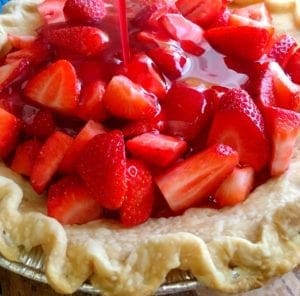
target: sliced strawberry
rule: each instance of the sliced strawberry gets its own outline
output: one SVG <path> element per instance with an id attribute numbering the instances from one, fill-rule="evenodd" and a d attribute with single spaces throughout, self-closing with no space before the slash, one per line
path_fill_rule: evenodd
<path id="1" fill-rule="evenodd" d="M 31 184 L 35 191 L 40 194 L 44 191 L 54 175 L 57 171 L 60 164 L 66 152 L 71 145 L 73 140 L 71 137 L 64 133 L 59 131 L 56 131 L 49 137 L 43 145 L 40 151 L 35 160 L 30 178 Z"/>
<path id="2" fill-rule="evenodd" d="M 224 180 L 233 170 L 238 163 L 238 154 L 231 147 L 219 144 L 210 147 L 205 150 L 198 153 L 177 164 L 166 172 L 156 178 L 156 183 L 173 211 L 178 211 L 186 209 L 206 199 L 209 195 L 213 193 Z"/>
<path id="3" fill-rule="evenodd" d="M 300 130 L 300 114 L 293 111 L 275 107 L 266 107 L 264 110 L 264 114 L 266 125 L 271 141 L 272 146 L 271 169 L 271 176 L 277 176 L 283 173 L 288 169 L 293 153 Z"/>
<path id="4" fill-rule="evenodd" d="M 248 26 L 226 26 L 224 27 L 218 27 L 210 29 L 205 31 L 204 36 L 213 48 L 225 55 L 231 56 L 247 60 L 258 60 L 264 54 L 269 43 L 270 39 L 272 35 L 267 29 L 263 28 Z"/>
<path id="5" fill-rule="evenodd" d="M 92 120 L 91 120 L 89 121 L 88 121 L 75 138 L 72 144 L 66 152 L 62 161 L 60 164 L 60 169 L 61 171 L 70 173 L 74 172 L 75 167 L 76 163 L 80 156 L 82 152 L 90 140 L 95 136 L 99 134 L 105 133 L 105 131 L 104 127 L 100 124 Z"/>
<path id="6" fill-rule="evenodd" d="M 109 39 L 108 35 L 104 32 L 96 27 L 86 26 L 57 27 L 53 26 L 51 27 L 49 26 L 43 30 L 43 35 L 49 43 L 60 49 L 73 53 L 85 56 L 89 56 L 98 55 L 104 48 Z"/>
<path id="7" fill-rule="evenodd" d="M 300 48 L 298 48 L 290 58 L 287 64 L 285 69 L 286 73 L 290 76 L 292 81 L 295 83 L 300 84 Z"/>
<path id="8" fill-rule="evenodd" d="M 252 189 L 253 189 L 255 172 L 254 172 L 253 168 L 249 167 L 241 167 L 243 168 L 236 167 L 230 175 L 225 179 L 217 190 L 214 196 L 218 205 L 222 207 L 227 206 L 233 206 L 245 200 Z"/>
<path id="9" fill-rule="evenodd" d="M 209 24 L 208 28 L 218 27 L 222 26 L 226 26 L 229 25 L 229 20 L 231 13 L 230 9 L 225 5 L 223 5 L 219 12 L 214 21 Z"/>
<path id="10" fill-rule="evenodd" d="M 63 9 L 64 14 L 66 18 L 69 22 L 76 23 L 99 23 L 103 19 L 106 14 L 105 3 L 101 0 L 67 0 Z"/>
<path id="11" fill-rule="evenodd" d="M 154 199 L 154 186 L 151 173 L 143 163 L 137 160 L 129 160 L 128 158 L 126 168 L 126 183 L 127 185 L 126 196 L 122 205 L 120 209 L 120 219 L 123 225 L 128 226 L 134 226 L 142 223 L 149 219 L 152 211 Z"/>
<path id="12" fill-rule="evenodd" d="M 59 221 L 60 223 L 65 224 L 84 224 L 89 222 L 93 220 L 99 219 L 102 215 L 102 209 L 98 202 L 88 194 L 87 188 L 86 188 L 81 179 L 76 176 L 68 176 L 61 179 L 50 187 L 48 194 L 47 203 L 47 212 L 48 216 L 52 217 Z"/>
<path id="13" fill-rule="evenodd" d="M 169 136 L 161 134 L 151 133 L 145 133 L 127 141 L 126 146 L 128 150 L 136 157 L 141 159 L 151 164 L 162 167 L 168 166 L 178 160 L 181 155 L 187 150 L 187 144 L 185 141 Z"/>
<path id="14" fill-rule="evenodd" d="M 55 118 L 54 117 L 53 113 L 49 110 L 45 109 L 47 110 L 41 110 L 36 113 L 32 120 L 32 122 L 25 124 L 25 133 L 30 136 L 39 138 L 44 139 L 48 137 L 53 133 L 56 128 Z"/>
<path id="15" fill-rule="evenodd" d="M 88 120 L 92 119 L 100 122 L 104 120 L 107 116 L 106 111 L 104 107 L 103 101 L 103 97 L 105 90 L 105 84 L 102 80 L 98 80 L 85 85 L 82 90 L 81 93 L 79 104 L 75 112 L 78 117 L 84 120 Z"/>
<path id="16" fill-rule="evenodd" d="M 194 42 L 187 40 L 183 40 L 185 41 L 181 41 L 180 44 L 181 48 L 186 52 L 194 55 L 195 56 L 200 56 L 205 53 L 205 49 L 199 45 L 194 43 Z"/>
<path id="17" fill-rule="evenodd" d="M 115 75 L 111 80 L 107 86 L 103 99 L 104 104 L 111 114 L 117 117 L 128 119 L 137 120 L 149 118 L 153 118 L 160 110 L 160 106 L 155 95 L 151 94 L 147 92 L 140 86 L 131 81 L 130 79 L 122 75 Z"/>
<path id="18" fill-rule="evenodd" d="M 0 157 L 3 158 L 7 157 L 12 151 L 16 143 L 17 139 L 19 135 L 20 126 L 17 118 L 12 114 L 1 108 L 0 109 Z"/>
<path id="19" fill-rule="evenodd" d="M 190 140 L 196 137 L 208 124 L 212 116 L 212 107 L 205 96 L 199 91 L 183 83 L 174 83 L 168 93 L 162 105 L 162 109 L 165 114 L 166 126 L 166 132 L 174 136 L 182 137 L 187 140 Z"/>
<path id="20" fill-rule="evenodd" d="M 24 94 L 31 100 L 44 106 L 52 108 L 60 112 L 68 113 L 76 108 L 78 104 L 78 97 L 80 89 L 75 70 L 71 63 L 65 60 L 59 60 L 52 64 L 35 75 L 27 84 L 24 90 Z"/>
<path id="21" fill-rule="evenodd" d="M 255 171 L 259 171 L 266 165 L 269 158 L 269 145 L 265 135 L 265 129 L 262 115 L 246 91 L 239 89 L 233 89 L 227 91 L 222 98 L 215 113 L 211 129 L 210 130 L 208 142 L 209 144 L 220 143 L 230 146 L 238 151 L 241 164 L 253 167 Z"/>
<path id="22" fill-rule="evenodd" d="M 219 12 L 223 6 L 223 0 L 179 0 L 175 3 L 180 12 L 187 18 L 193 22 L 203 27 L 209 26 L 217 17 Z"/>
<path id="23" fill-rule="evenodd" d="M 201 27 L 187 19 L 182 15 L 177 13 L 168 13 L 164 15 L 163 15 L 160 20 L 162 24 L 167 31 L 172 37 L 173 38 L 178 41 L 188 40 L 193 42 L 196 44 L 200 43 L 202 39 L 203 35 L 203 31 Z"/>
<path id="24" fill-rule="evenodd" d="M 66 0 L 46 0 L 37 6 L 37 8 L 39 13 L 43 19 L 47 24 L 64 22 L 65 18 L 63 12 L 63 8 L 65 4 Z"/>
<path id="25" fill-rule="evenodd" d="M 28 177 L 31 175 L 34 162 L 40 150 L 42 145 L 40 141 L 35 139 L 31 139 L 24 142 L 18 145 L 13 159 L 11 165 L 11 169 L 18 173 Z"/>
<path id="26" fill-rule="evenodd" d="M 130 62 L 127 66 L 126 76 L 130 78 L 134 82 L 141 85 L 147 91 L 154 94 L 159 98 L 163 97 L 166 93 L 167 87 L 165 79 L 160 75 L 156 66 L 151 58 L 145 54 L 140 53 L 133 56 Z"/>
<path id="27" fill-rule="evenodd" d="M 28 61 L 24 59 L 22 59 L 12 63 L 3 65 L 4 66 L 0 66 L 0 92 L 15 82 L 21 79 L 25 73 L 28 69 L 29 65 Z"/>
<path id="28" fill-rule="evenodd" d="M 150 57 L 152 58 L 155 63 L 169 79 L 173 80 L 181 77 L 184 67 L 187 61 L 187 56 L 179 46 L 168 45 L 163 47 L 157 47 L 152 49 L 147 52 Z"/>
<path id="29" fill-rule="evenodd" d="M 292 55 L 294 51 L 294 50 L 297 46 L 297 42 L 292 36 L 285 34 L 283 34 L 276 38 L 269 51 L 267 54 L 268 57 L 279 64 L 280 66 L 284 68 Z"/>
<path id="30" fill-rule="evenodd" d="M 269 64 L 269 68 L 272 75 L 273 81 L 273 89 L 277 108 L 279 107 L 296 111 L 300 111 L 300 86 L 292 82 L 288 76 L 285 73 L 278 63 L 274 62 Z"/>
<path id="31" fill-rule="evenodd" d="M 17 49 L 21 49 L 31 47 L 34 42 L 36 41 L 37 37 L 32 35 L 16 35 L 9 33 L 7 36 L 8 40 L 13 48 Z"/>
<path id="32" fill-rule="evenodd" d="M 126 169 L 125 146 L 122 133 L 118 131 L 113 131 L 111 132 L 97 135 L 89 141 L 87 145 L 81 154 L 77 164 L 77 171 L 84 181 L 90 194 L 104 207 L 110 209 L 117 209 L 121 207 L 126 193 Z"/>

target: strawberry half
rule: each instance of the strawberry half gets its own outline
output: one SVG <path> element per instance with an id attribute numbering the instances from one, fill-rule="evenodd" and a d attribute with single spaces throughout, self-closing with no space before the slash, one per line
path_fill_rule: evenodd
<path id="1" fill-rule="evenodd" d="M 103 19 L 106 14 L 105 3 L 101 0 L 67 0 L 63 9 L 65 17 L 69 22 L 74 23 L 99 23 Z"/>
<path id="2" fill-rule="evenodd" d="M 300 114 L 293 111 L 275 107 L 265 107 L 264 111 L 264 115 L 266 123 L 267 128 L 271 142 L 272 147 L 271 154 L 271 176 L 277 176 L 283 173 L 288 169 L 293 153 L 300 130 Z"/>
<path id="3" fill-rule="evenodd" d="M 90 140 L 95 136 L 99 134 L 101 134 L 105 132 L 104 127 L 100 124 L 92 120 L 91 120 L 89 121 L 88 121 L 75 138 L 73 142 L 70 146 L 68 150 L 67 150 L 61 163 L 60 164 L 60 170 L 64 172 L 72 173 L 74 171 L 76 163 L 84 149 Z"/>
<path id="4" fill-rule="evenodd" d="M 76 108 L 78 104 L 78 97 L 80 89 L 75 70 L 71 63 L 66 60 L 59 60 L 52 64 L 51 64 L 33 77 L 27 84 L 24 90 L 24 94 L 31 100 L 44 106 L 52 108 L 63 113 L 68 113 Z"/>
<path id="5" fill-rule="evenodd" d="M 233 170 L 238 163 L 238 153 L 228 146 L 220 144 L 210 147 L 205 150 L 198 153 L 177 164 L 166 172 L 156 178 L 156 182 L 163 195 L 167 201 L 170 207 L 174 211 L 184 210 L 208 198 L 219 186 L 224 180 Z"/>
<path id="6" fill-rule="evenodd" d="M 53 26 L 51 27 L 45 27 L 42 33 L 46 40 L 51 44 L 60 49 L 76 54 L 86 56 L 99 55 L 104 48 L 105 44 L 110 40 L 107 34 L 101 30 L 95 27 L 87 26 L 58 27 Z"/>
<path id="7" fill-rule="evenodd" d="M 155 95 L 151 94 L 147 92 L 140 86 L 131 81 L 130 79 L 122 75 L 115 75 L 111 80 L 107 86 L 103 99 L 104 104 L 108 111 L 113 115 L 121 118 L 134 120 L 147 119 L 151 118 L 158 114 L 160 110 L 160 106 Z"/>
<path id="8" fill-rule="evenodd" d="M 10 154 L 14 147 L 16 142 L 19 135 L 20 125 L 17 118 L 12 114 L 1 108 L 0 109 L 0 157 L 3 158 L 7 157 Z"/>
<path id="9" fill-rule="evenodd" d="M 269 30 L 263 28 L 248 26 L 225 26 L 223 27 L 218 27 L 210 29 L 204 32 L 204 36 L 206 39 L 214 49 L 225 55 L 247 60 L 251 61 L 260 59 L 265 52 L 270 40 L 272 35 Z"/>
<path id="10" fill-rule="evenodd" d="M 63 12 L 63 8 L 65 4 L 66 0 L 44 0 L 42 3 L 38 4 L 37 8 L 40 15 L 46 24 L 65 22 L 65 18 Z"/>
<path id="11" fill-rule="evenodd" d="M 128 150 L 136 157 L 140 158 L 147 162 L 158 166 L 163 167 L 167 166 L 179 159 L 179 158 L 187 149 L 187 143 L 180 139 L 165 135 L 161 134 L 151 133 L 145 133 L 127 141 L 126 146 Z"/>
<path id="12" fill-rule="evenodd" d="M 222 207 L 227 206 L 233 206 L 245 200 L 252 189 L 253 189 L 255 172 L 254 172 L 253 168 L 249 167 L 241 167 L 243 168 L 236 167 L 232 172 L 222 183 L 214 195 L 214 197 L 218 205 Z"/>
<path id="13" fill-rule="evenodd" d="M 238 151 L 241 164 L 253 167 L 255 171 L 259 171 L 267 164 L 269 152 L 269 145 L 265 135 L 265 129 L 262 115 L 247 92 L 241 89 L 233 89 L 227 91 L 223 96 L 220 101 L 218 108 L 215 113 L 211 129 L 210 129 L 208 142 L 210 145 L 216 143 L 222 143 L 230 146 Z"/>
<path id="14" fill-rule="evenodd" d="M 44 191 L 54 175 L 57 171 L 60 164 L 66 152 L 71 145 L 73 140 L 71 137 L 64 133 L 59 131 L 56 131 L 48 138 L 41 148 L 41 149 L 34 162 L 30 178 L 31 184 L 35 191 L 40 194 Z"/>
<path id="15" fill-rule="evenodd" d="M 120 219 L 123 225 L 128 226 L 134 226 L 142 223 L 149 219 L 152 211 L 154 199 L 154 185 L 151 173 L 148 169 L 141 161 L 128 159 L 126 167 L 126 183 L 127 185 L 126 196 L 120 209 Z"/>
<path id="16" fill-rule="evenodd" d="M 287 64 L 285 69 L 286 73 L 290 76 L 292 81 L 295 83 L 300 84 L 300 48 L 298 48 L 293 54 L 290 58 Z"/>
<path id="17" fill-rule="evenodd" d="M 75 176 L 68 176 L 61 179 L 50 187 L 48 194 L 47 203 L 47 212 L 48 216 L 52 217 L 59 221 L 60 223 L 65 224 L 84 224 L 89 222 L 100 218 L 102 214 L 102 209 L 98 202 L 93 198 L 89 195 L 87 189 L 81 179 Z"/>
<path id="18" fill-rule="evenodd" d="M 13 159 L 11 165 L 11 169 L 18 173 L 28 177 L 31 175 L 34 162 L 40 150 L 42 145 L 41 142 L 35 139 L 31 139 L 24 142 L 18 145 Z"/>
<path id="19" fill-rule="evenodd" d="M 104 207 L 110 209 L 117 209 L 121 207 L 126 193 L 126 169 L 125 146 L 123 136 L 119 130 L 97 135 L 90 140 L 81 154 L 77 164 L 77 171 L 84 181 L 90 194 Z"/>

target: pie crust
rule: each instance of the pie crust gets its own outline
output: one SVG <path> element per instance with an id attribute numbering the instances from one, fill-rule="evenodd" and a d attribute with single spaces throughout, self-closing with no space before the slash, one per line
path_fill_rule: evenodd
<path id="1" fill-rule="evenodd" d="M 22 247 L 28 251 L 37 246 L 41 246 L 45 255 L 45 271 L 49 284 L 57 291 L 63 293 L 71 293 L 77 290 L 88 278 L 94 287 L 100 289 L 104 295 L 150 295 L 163 283 L 168 272 L 173 269 L 190 270 L 200 283 L 212 288 L 231 293 L 248 290 L 262 285 L 270 278 L 285 273 L 300 264 L 300 138 L 290 167 L 286 173 L 279 177 L 271 180 L 256 189 L 245 202 L 234 207 L 219 210 L 198 208 L 189 209 L 181 216 L 169 218 L 151 219 L 139 226 L 128 229 L 113 221 L 101 220 L 82 225 L 63 226 L 54 219 L 45 215 L 45 197 L 37 195 L 26 181 L 3 165 L 0 165 L 0 252 L 9 260 L 18 261 Z M 40 0 L 12 0 L 4 9 L 5 15 L 0 15 L 0 42 L 3 50 L 7 50 L 6 39 L 7 32 L 29 34 L 40 24 L 36 8 Z M 292 11 L 289 7 L 286 13 L 292 16 L 296 6 L 295 1 L 276 1 L 278 3 L 294 2 Z M 295 32 L 294 22 L 290 21 L 286 28 Z"/>

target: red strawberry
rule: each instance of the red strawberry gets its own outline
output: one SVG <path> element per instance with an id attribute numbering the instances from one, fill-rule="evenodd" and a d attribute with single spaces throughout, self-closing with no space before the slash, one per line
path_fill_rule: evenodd
<path id="1" fill-rule="evenodd" d="M 52 217 L 59 221 L 60 223 L 65 224 L 84 224 L 89 222 L 100 218 L 102 214 L 102 209 L 98 202 L 93 198 L 89 195 L 87 189 L 83 183 L 82 180 L 75 176 L 68 176 L 61 179 L 50 187 L 48 194 L 47 203 L 47 212 L 48 216 Z"/>
<path id="2" fill-rule="evenodd" d="M 75 70 L 71 63 L 65 60 L 59 60 L 52 64 L 35 75 L 27 84 L 24 90 L 24 94 L 33 101 L 34 101 L 44 106 L 52 108 L 63 113 L 68 113 L 76 108 L 78 104 L 78 97 L 80 89 Z"/>
<path id="3" fill-rule="evenodd" d="M 286 72 L 291 78 L 294 83 L 300 84 L 300 48 L 298 48 L 290 58 L 286 66 L 285 70 Z"/>
<path id="4" fill-rule="evenodd" d="M 17 118 L 12 114 L 1 108 L 0 109 L 0 157 L 3 158 L 7 157 L 10 153 L 14 147 L 17 140 L 19 134 L 20 126 Z"/>
<path id="5" fill-rule="evenodd" d="M 106 14 L 105 3 L 101 0 L 67 0 L 63 9 L 64 14 L 66 18 L 69 22 L 76 23 L 99 23 L 103 19 Z"/>
<path id="6" fill-rule="evenodd" d="M 0 92 L 15 82 L 21 79 L 22 77 L 28 69 L 29 64 L 27 60 L 23 59 L 18 60 L 12 63 L 6 64 L 2 66 L 0 66 Z"/>
<path id="7" fill-rule="evenodd" d="M 89 141 L 87 145 L 81 154 L 77 163 L 77 171 L 84 181 L 90 194 L 104 207 L 110 209 L 117 209 L 121 207 L 126 193 L 126 169 L 125 146 L 122 133 L 118 131 L 113 131 L 111 132 L 97 135 Z"/>
<path id="8" fill-rule="evenodd" d="M 194 139 L 208 124 L 212 116 L 212 108 L 211 104 L 201 92 L 183 83 L 175 83 L 168 92 L 166 97 L 163 102 L 162 109 L 165 114 L 166 128 L 167 133 L 176 136 L 180 136 L 187 140 Z"/>
<path id="9" fill-rule="evenodd" d="M 149 219 L 152 211 L 154 198 L 154 186 L 151 173 L 143 163 L 139 161 L 135 160 L 127 160 L 126 171 L 126 183 L 127 185 L 126 196 L 120 209 L 120 219 L 123 225 L 128 226 L 134 226 L 142 223 Z"/>
<path id="10" fill-rule="evenodd" d="M 79 158 L 82 152 L 90 140 L 95 136 L 99 134 L 101 134 L 105 132 L 104 127 L 100 124 L 92 120 L 91 120 L 89 121 L 88 121 L 75 138 L 72 144 L 66 152 L 62 161 L 60 164 L 60 170 L 64 172 L 72 173 L 73 172 L 75 168 L 76 162 Z"/>
<path id="11" fill-rule="evenodd" d="M 211 129 L 210 129 L 208 142 L 209 144 L 220 143 L 230 146 L 238 151 L 241 164 L 249 165 L 255 169 L 255 171 L 259 171 L 267 164 L 269 152 L 269 145 L 265 135 L 265 130 L 263 118 L 260 112 L 246 91 L 239 89 L 233 89 L 227 91 L 221 99 L 218 108 L 215 113 Z"/>
<path id="12" fill-rule="evenodd" d="M 224 27 L 218 27 L 210 29 L 204 32 L 204 36 L 213 48 L 225 55 L 231 56 L 247 60 L 258 60 L 265 52 L 270 40 L 272 34 L 268 30 L 264 28 L 255 27 L 249 26 L 226 26 Z"/>
<path id="13" fill-rule="evenodd" d="M 104 49 L 105 45 L 109 40 L 109 38 L 107 34 L 101 30 L 95 27 L 87 26 L 58 27 L 53 26 L 51 27 L 49 26 L 43 30 L 43 35 L 49 43 L 53 45 L 59 49 L 76 54 L 85 56 L 89 56 L 98 55 Z"/>
<path id="14" fill-rule="evenodd" d="M 238 154 L 231 147 L 220 144 L 210 147 L 205 150 L 198 153 L 177 164 L 166 172 L 156 178 L 156 183 L 173 211 L 178 211 L 186 209 L 206 199 L 209 195 L 213 193 L 224 180 L 233 170 L 238 163 Z"/>
<path id="15" fill-rule="evenodd" d="M 105 82 L 98 80 L 85 85 L 81 92 L 80 101 L 75 113 L 78 117 L 84 120 L 88 120 L 92 119 L 101 122 L 107 117 L 106 111 L 104 107 L 103 101 L 103 97 L 105 90 Z"/>
<path id="16" fill-rule="evenodd" d="M 158 114 L 160 110 L 160 106 L 155 95 L 151 94 L 147 92 L 140 86 L 136 84 L 126 77 L 122 75 L 115 75 L 111 80 L 107 86 L 103 99 L 105 107 L 109 110 L 111 114 L 117 117 L 128 119 L 136 120 L 145 119 L 151 118 Z"/>
<path id="17" fill-rule="evenodd" d="M 43 139 L 48 137 L 53 133 L 56 128 L 55 120 L 54 117 L 53 113 L 49 110 L 41 110 L 37 112 L 33 118 L 32 122 L 26 124 L 25 127 L 25 133 L 30 136 L 35 137 L 37 137 Z"/>
<path id="18" fill-rule="evenodd" d="M 10 32 L 7 36 L 8 40 L 13 48 L 17 49 L 21 49 L 31 47 L 34 42 L 36 41 L 37 37 L 32 35 L 18 35 L 10 34 Z"/>
<path id="19" fill-rule="evenodd" d="M 230 175 L 225 179 L 217 190 L 214 196 L 218 205 L 222 207 L 227 206 L 233 206 L 245 200 L 252 189 L 254 184 L 254 177 L 255 173 L 252 167 L 241 167 L 243 168 L 236 167 Z"/>
<path id="20" fill-rule="evenodd" d="M 152 164 L 163 167 L 167 166 L 179 159 L 179 158 L 187 149 L 187 145 L 185 141 L 169 136 L 160 134 L 152 133 L 145 133 L 127 141 L 126 146 L 129 151 L 136 157 L 140 158 L 149 163 Z"/>
<path id="21" fill-rule="evenodd" d="M 35 159 L 40 151 L 41 145 L 40 141 L 39 141 L 35 139 L 31 139 L 24 142 L 18 145 L 13 159 L 11 165 L 11 169 L 18 173 L 29 177 L 31 174 L 33 166 Z"/>
<path id="22" fill-rule="evenodd" d="M 179 0 L 175 3 L 180 12 L 187 18 L 193 22 L 203 27 L 205 27 L 212 23 L 217 17 L 219 12 L 223 5 L 223 0 Z"/>
<path id="23" fill-rule="evenodd" d="M 164 15 L 163 15 L 160 20 L 162 24 L 167 31 L 175 40 L 180 41 L 188 40 L 191 41 L 196 44 L 200 43 L 202 39 L 203 35 L 203 31 L 201 27 L 187 19 L 183 16 L 181 14 L 175 13 L 168 13 Z"/>
<path id="24" fill-rule="evenodd" d="M 65 4 L 66 0 L 44 0 L 42 3 L 37 6 L 38 11 L 45 23 L 49 24 L 53 23 L 57 23 L 64 22 L 65 18 L 63 12 L 63 8 Z"/>
<path id="25" fill-rule="evenodd" d="M 31 184 L 34 189 L 37 193 L 42 193 L 46 188 L 50 181 L 57 171 L 60 164 L 67 150 L 71 146 L 73 139 L 69 136 L 60 131 L 56 131 L 48 138 L 41 148 L 41 149 L 34 162 L 30 178 Z"/>
<path id="26" fill-rule="evenodd" d="M 292 55 L 294 50 L 297 46 L 297 42 L 292 36 L 285 34 L 284 34 L 280 36 L 276 38 L 276 39 L 272 45 L 267 55 L 271 59 L 278 63 L 281 67 L 285 67 L 287 63 Z"/>
<path id="27" fill-rule="evenodd" d="M 127 66 L 127 70 L 126 75 L 129 78 L 134 82 L 141 85 L 147 91 L 154 94 L 159 98 L 163 97 L 166 93 L 167 87 L 165 79 L 159 73 L 157 68 L 152 59 L 148 56 L 144 54 L 137 54 L 133 56 L 130 62 Z"/>
<path id="28" fill-rule="evenodd" d="M 107 75 L 107 70 L 105 66 L 105 64 L 103 64 L 99 58 L 95 57 L 93 58 L 87 58 L 81 59 L 77 62 L 73 62 L 73 64 L 76 70 L 76 72 L 78 76 L 83 83 L 88 83 L 101 80 L 105 80 L 108 76 Z"/>
<path id="29" fill-rule="evenodd" d="M 152 58 L 155 63 L 169 79 L 173 80 L 181 77 L 184 67 L 187 61 L 187 57 L 183 51 L 179 46 L 167 45 L 163 47 L 158 47 L 151 49 L 146 53 Z"/>
<path id="30" fill-rule="evenodd" d="M 290 162 L 296 143 L 296 141 L 300 131 L 300 114 L 293 111 L 275 107 L 266 107 L 264 110 L 264 114 L 266 125 L 268 131 L 272 146 L 271 169 L 271 176 L 277 176 L 283 173 L 288 169 Z"/>

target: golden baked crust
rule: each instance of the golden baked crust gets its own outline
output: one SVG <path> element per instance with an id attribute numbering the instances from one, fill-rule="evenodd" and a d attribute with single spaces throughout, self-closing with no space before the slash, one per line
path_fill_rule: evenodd
<path id="1" fill-rule="evenodd" d="M 63 226 L 53 219 L 45 215 L 44 197 L 37 195 L 26 181 L 3 165 L 0 166 L 0 251 L 7 259 L 18 261 L 20 253 L 20 245 L 28 251 L 34 247 L 41 245 L 46 256 L 45 271 L 50 285 L 59 292 L 71 293 L 78 289 L 85 280 L 90 279 L 93 285 L 98 288 L 106 295 L 149 295 L 163 283 L 168 272 L 175 268 L 190 270 L 199 281 L 209 287 L 228 292 L 236 292 L 250 289 L 263 285 L 265 281 L 271 277 L 285 273 L 300 263 L 300 142 L 299 142 L 289 169 L 285 174 L 257 188 L 245 202 L 234 207 L 220 210 L 208 209 L 190 209 L 181 216 L 170 218 L 151 219 L 142 225 L 128 229 L 115 222 L 100 220 L 80 226 Z M 0 16 L 1 32 L 17 31 L 21 24 L 8 26 L 9 14 L 13 19 L 17 8 L 21 8 L 19 21 L 36 20 L 32 27 L 23 28 L 21 32 L 29 32 L 40 23 L 34 6 L 40 0 L 14 0 L 5 8 L 6 16 Z"/>

